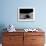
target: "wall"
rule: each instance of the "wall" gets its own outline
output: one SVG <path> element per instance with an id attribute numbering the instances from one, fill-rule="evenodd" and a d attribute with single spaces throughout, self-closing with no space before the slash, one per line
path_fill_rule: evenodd
<path id="1" fill-rule="evenodd" d="M 0 30 L 1 32 L 3 28 L 9 26 L 7 25 L 12 24 L 17 28 L 23 29 L 26 28 L 35 28 L 40 27 L 45 30 L 43 31 L 46 31 L 46 7 L 45 3 L 46 5 L 46 0 L 0 0 Z M 17 19 L 17 8 L 19 7 L 34 7 L 36 10 L 36 20 L 31 22 L 32 21 L 28 22 L 18 22 Z"/>
<path id="2" fill-rule="evenodd" d="M 6 25 L 12 24 L 17 28 L 22 28 L 22 29 L 24 28 L 28 28 L 31 27 L 29 28 L 34 27 L 32 28 L 36 27 L 40 27 L 39 26 L 43 28 L 46 28 L 46 20 L 45 22 L 46 18 L 46 4 L 45 6 L 46 2 L 45 0 L 0 0 L 1 8 L 0 23 L 0 25 L 1 25 L 5 26 L 3 25 L 8 26 Z M 32 21 L 28 22 L 18 22 L 17 19 L 17 8 L 19 7 L 34 7 L 36 10 L 36 20 L 31 22 Z"/>

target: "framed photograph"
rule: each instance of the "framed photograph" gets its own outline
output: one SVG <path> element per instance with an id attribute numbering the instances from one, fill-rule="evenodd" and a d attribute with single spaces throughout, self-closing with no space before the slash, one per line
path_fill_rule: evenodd
<path id="1" fill-rule="evenodd" d="M 35 8 L 27 7 L 19 7 L 18 10 L 18 21 L 35 21 Z"/>

